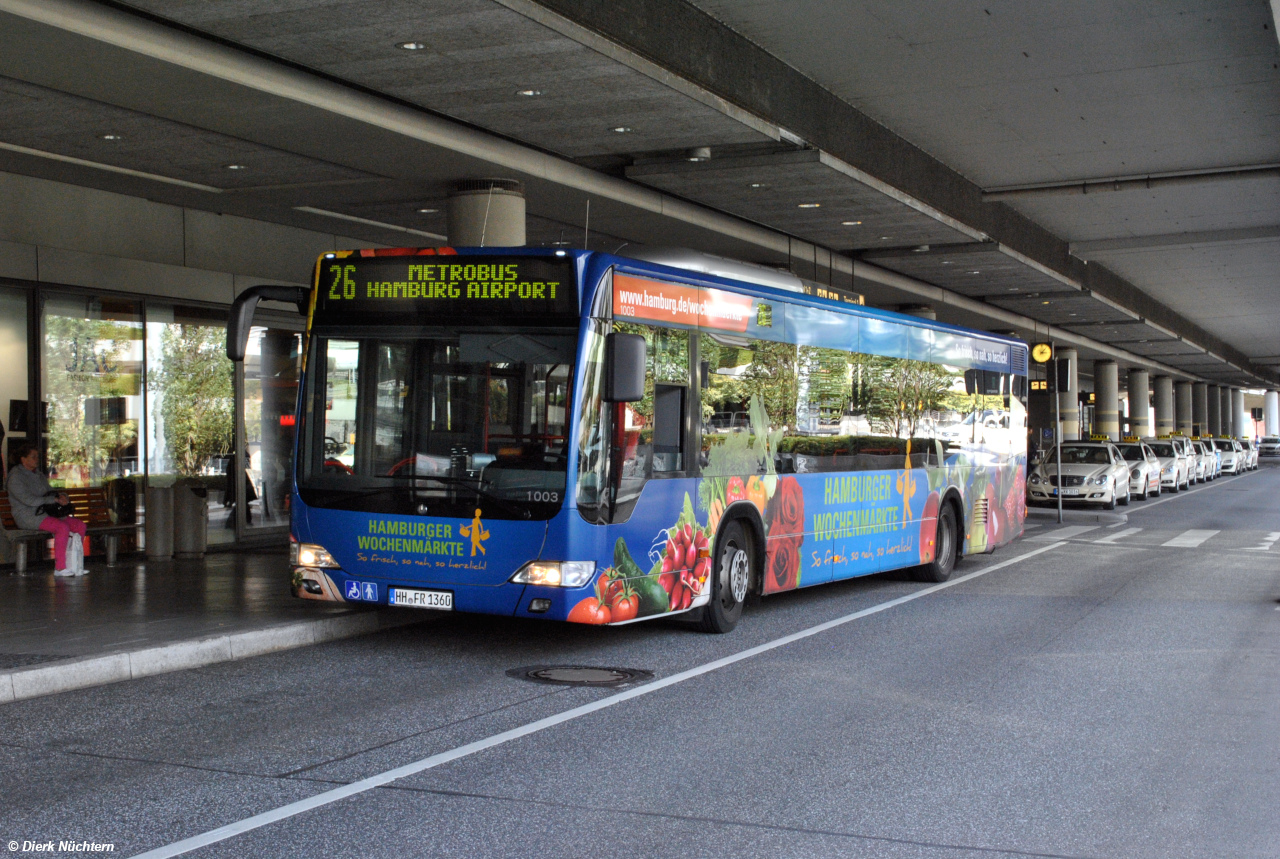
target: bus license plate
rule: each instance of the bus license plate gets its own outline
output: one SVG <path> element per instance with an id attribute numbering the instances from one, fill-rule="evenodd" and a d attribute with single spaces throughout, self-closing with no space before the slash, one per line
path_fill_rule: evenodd
<path id="1" fill-rule="evenodd" d="M 448 591 L 416 590 L 395 588 L 390 590 L 390 605 L 399 606 L 450 611 L 453 610 L 453 593 Z"/>

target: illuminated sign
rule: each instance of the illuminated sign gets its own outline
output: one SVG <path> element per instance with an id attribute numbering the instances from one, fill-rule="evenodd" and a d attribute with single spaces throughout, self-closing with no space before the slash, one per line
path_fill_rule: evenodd
<path id="1" fill-rule="evenodd" d="M 661 282 L 615 273 L 613 280 L 614 318 L 677 324 L 739 333 L 747 332 L 748 324 L 758 316 L 753 298 L 721 290 Z"/>
<path id="2" fill-rule="evenodd" d="M 1035 391 L 1048 391 L 1048 384 L 1046 380 L 1032 380 L 1030 383 L 1030 390 Z"/>
<path id="3" fill-rule="evenodd" d="M 318 272 L 315 321 L 324 324 L 378 323 L 439 324 L 440 319 L 505 322 L 528 318 L 578 317 L 578 300 L 572 260 L 543 257 L 476 256 L 360 256 L 348 254 L 323 258 Z"/>

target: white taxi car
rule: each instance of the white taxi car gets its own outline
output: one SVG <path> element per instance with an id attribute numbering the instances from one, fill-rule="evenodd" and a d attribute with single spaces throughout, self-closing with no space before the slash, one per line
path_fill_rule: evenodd
<path id="1" fill-rule="evenodd" d="M 1259 456 L 1280 456 L 1280 436 L 1264 436 L 1259 443 Z"/>
<path id="2" fill-rule="evenodd" d="M 1257 462 L 1259 454 L 1258 448 L 1254 440 L 1242 437 L 1240 441 L 1242 447 L 1247 457 L 1246 470 L 1253 470 L 1257 468 Z"/>
<path id="3" fill-rule="evenodd" d="M 1197 459 L 1188 437 L 1180 434 L 1176 434 L 1169 437 L 1183 460 L 1187 477 L 1184 488 L 1188 488 L 1197 481 Z"/>
<path id="4" fill-rule="evenodd" d="M 1240 474 L 1244 468 L 1244 459 L 1243 452 L 1238 442 L 1233 439 L 1223 438 L 1216 438 L 1211 441 L 1221 456 L 1222 474 Z"/>
<path id="5" fill-rule="evenodd" d="M 1203 481 L 1211 481 L 1218 476 L 1219 468 L 1219 459 L 1209 443 L 1197 438 L 1192 440 L 1192 448 L 1197 452 L 1200 467 L 1198 477 Z"/>
<path id="6" fill-rule="evenodd" d="M 1136 437 L 1127 437 L 1117 448 L 1129 467 L 1130 493 L 1139 500 L 1144 500 L 1151 496 L 1157 496 L 1161 493 L 1160 464 L 1153 451 Z"/>
<path id="7" fill-rule="evenodd" d="M 1028 493 L 1032 502 L 1047 502 L 1056 499 L 1060 490 L 1063 501 L 1081 502 L 1101 505 L 1106 509 L 1114 509 L 1117 504 L 1126 505 L 1130 502 L 1130 468 L 1114 444 L 1107 442 L 1092 442 L 1074 441 L 1061 444 L 1062 465 L 1060 469 L 1056 460 L 1057 448 L 1050 448 L 1041 463 L 1036 466 L 1028 479 Z"/>
<path id="8" fill-rule="evenodd" d="M 1185 458 L 1181 456 L 1170 438 L 1162 439 L 1147 439 L 1146 443 L 1156 456 L 1160 465 L 1160 480 L 1162 488 L 1167 488 L 1176 493 L 1188 484 L 1187 462 Z"/>

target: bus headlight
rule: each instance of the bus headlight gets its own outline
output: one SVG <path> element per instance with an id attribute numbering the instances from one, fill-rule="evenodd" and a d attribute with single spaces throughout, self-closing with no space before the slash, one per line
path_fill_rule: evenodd
<path id="1" fill-rule="evenodd" d="M 510 580 L 515 583 L 574 588 L 581 587 L 589 582 L 594 575 L 596 566 L 595 561 L 533 561 L 525 565 Z"/>
<path id="2" fill-rule="evenodd" d="M 294 565 L 299 566 L 318 568 L 338 568 L 338 564 L 328 551 L 320 545 L 303 543 L 296 544 L 296 555 L 291 545 L 291 553 Z"/>

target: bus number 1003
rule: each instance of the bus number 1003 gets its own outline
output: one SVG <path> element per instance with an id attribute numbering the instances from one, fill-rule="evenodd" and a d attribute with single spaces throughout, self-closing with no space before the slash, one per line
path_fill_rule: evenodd
<path id="1" fill-rule="evenodd" d="M 552 491 L 529 491 L 527 494 L 527 500 L 537 502 L 557 503 L 559 500 L 559 493 Z"/>
<path id="2" fill-rule="evenodd" d="M 356 295 L 356 283 L 352 276 L 356 270 L 356 265 L 330 265 L 329 270 L 333 277 L 328 296 L 329 300 L 354 299 Z"/>

